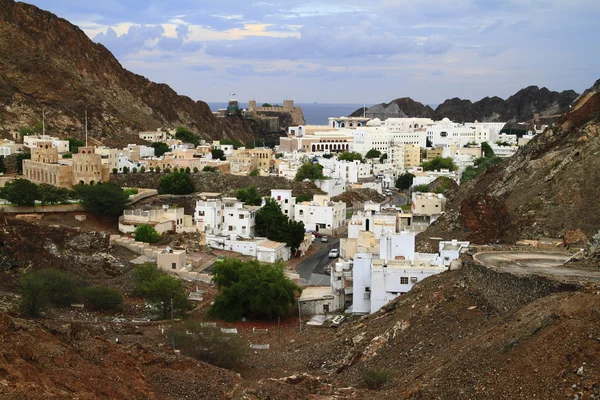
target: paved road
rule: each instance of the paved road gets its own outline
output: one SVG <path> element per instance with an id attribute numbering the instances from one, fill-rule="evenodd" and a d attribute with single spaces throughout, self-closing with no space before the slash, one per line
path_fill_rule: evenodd
<path id="1" fill-rule="evenodd" d="M 563 266 L 564 262 L 570 257 L 570 254 L 564 253 L 528 252 L 482 252 L 474 255 L 474 260 L 488 267 L 520 275 L 549 275 L 558 277 L 600 280 L 600 271 L 593 271 L 571 268 Z"/>
<path id="2" fill-rule="evenodd" d="M 297 266 L 296 270 L 300 277 L 304 279 L 309 280 L 312 273 L 325 274 L 325 267 L 335 260 L 328 257 L 329 251 L 334 248 L 339 249 L 339 238 L 329 237 L 329 243 L 321 243 L 319 237 L 313 242 L 313 246 L 318 248 L 318 250 Z"/>

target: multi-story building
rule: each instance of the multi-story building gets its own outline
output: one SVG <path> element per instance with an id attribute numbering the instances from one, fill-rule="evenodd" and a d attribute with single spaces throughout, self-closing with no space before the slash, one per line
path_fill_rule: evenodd
<path id="1" fill-rule="evenodd" d="M 194 219 L 200 230 L 204 232 L 208 235 L 236 235 L 245 238 L 255 237 L 255 221 L 256 213 L 260 207 L 256 206 L 246 206 L 241 202 L 234 198 L 218 198 L 219 194 L 200 194 L 201 200 L 197 200 Z"/>
<path id="2" fill-rule="evenodd" d="M 123 216 L 119 217 L 119 231 L 128 234 L 134 233 L 137 227 L 141 225 L 149 225 L 154 227 L 159 234 L 171 231 L 176 233 L 191 232 L 196 232 L 198 229 L 194 223 L 191 215 L 184 215 L 184 208 L 170 208 L 166 207 L 149 210 L 143 210 L 139 209 L 133 210 L 125 210 Z"/>
<path id="3" fill-rule="evenodd" d="M 152 143 L 157 142 L 162 142 L 166 140 L 167 140 L 167 133 L 161 130 L 162 129 L 157 129 L 157 131 L 140 132 L 139 135 L 140 139 L 142 139 Z"/>
<path id="4" fill-rule="evenodd" d="M 326 234 L 337 234 L 340 229 L 345 225 L 346 217 L 346 204 L 343 202 L 333 202 L 329 196 L 325 195 L 315 195 L 312 201 L 303 202 L 295 205 L 295 214 L 294 221 L 303 221 L 306 230 L 315 231 Z"/>
<path id="5" fill-rule="evenodd" d="M 23 145 L 15 143 L 14 141 L 10 140 L 0 140 L 0 156 L 4 156 L 5 157 L 18 152 L 22 151 L 23 147 Z"/>
<path id="6" fill-rule="evenodd" d="M 444 213 L 445 213 L 446 205 L 447 200 L 443 194 L 412 192 L 412 198 L 411 211 L 414 217 L 420 217 L 425 218 L 427 223 L 432 223 Z"/>
<path id="7" fill-rule="evenodd" d="M 280 206 L 282 212 L 292 220 L 294 220 L 295 215 L 295 211 L 296 197 L 292 197 L 292 190 L 282 189 L 271 189 L 271 198 L 275 200 Z"/>
<path id="8" fill-rule="evenodd" d="M 110 171 L 108 165 L 103 165 L 99 154 L 94 154 L 94 147 L 80 147 L 78 153 L 74 154 L 70 160 L 58 159 L 58 149 L 52 146 L 52 142 L 37 142 L 35 147 L 31 150 L 31 160 L 23 160 L 23 174 L 25 178 L 37 184 L 45 183 L 60 187 L 69 188 L 77 184 L 87 184 L 92 185 L 96 183 L 108 181 Z"/>
<path id="9" fill-rule="evenodd" d="M 28 135 L 23 137 L 23 142 L 24 146 L 30 149 L 36 148 L 38 143 L 42 142 L 44 143 L 50 142 L 52 146 L 57 149 L 58 153 L 65 153 L 69 152 L 69 142 L 66 140 L 61 140 L 57 138 L 52 137 L 48 135 Z"/>
<path id="10" fill-rule="evenodd" d="M 474 124 L 468 125 L 455 123 L 446 118 L 444 118 L 440 123 L 430 126 L 427 130 L 427 138 L 429 139 L 433 146 L 447 147 L 453 144 L 464 146 L 470 143 L 481 144 L 481 143 L 490 141 L 490 128 L 479 124 Z"/>

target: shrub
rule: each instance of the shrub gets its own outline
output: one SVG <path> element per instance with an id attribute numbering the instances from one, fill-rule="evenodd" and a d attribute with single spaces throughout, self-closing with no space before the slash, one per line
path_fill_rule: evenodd
<path id="1" fill-rule="evenodd" d="M 155 172 L 159 173 L 160 171 L 161 173 L 161 168 L 160 167 L 156 167 L 155 170 Z"/>
<path id="2" fill-rule="evenodd" d="M 160 157 L 164 155 L 164 153 L 171 151 L 169 147 L 166 143 L 162 142 L 155 142 L 151 144 L 151 147 L 153 147 L 155 151 L 155 155 L 156 157 Z"/>
<path id="3" fill-rule="evenodd" d="M 323 166 L 317 163 L 304 163 L 298 170 L 296 175 L 294 179 L 299 182 L 303 181 L 304 179 L 308 179 L 311 181 L 320 180 L 325 178 L 322 172 L 323 170 Z"/>
<path id="4" fill-rule="evenodd" d="M 176 332 L 176 342 L 183 355 L 223 368 L 233 368 L 247 353 L 247 345 L 243 339 L 236 335 L 222 333 L 220 328 L 212 327 L 203 327 L 197 322 L 192 322 L 185 325 L 185 330 Z"/>
<path id="5" fill-rule="evenodd" d="M 371 149 L 366 153 L 365 158 L 372 159 L 381 157 L 381 153 L 379 150 L 375 149 Z"/>
<path id="6" fill-rule="evenodd" d="M 123 191 L 129 196 L 138 194 L 139 192 L 137 188 L 128 188 Z"/>
<path id="7" fill-rule="evenodd" d="M 68 152 L 62 155 L 63 160 L 64 159 L 72 159 L 72 153 Z"/>
<path id="8" fill-rule="evenodd" d="M 133 293 L 144 298 L 161 309 L 162 317 L 165 319 L 169 318 L 171 307 L 171 299 L 173 302 L 174 313 L 181 314 L 190 309 L 190 304 L 187 298 L 187 294 L 181 281 L 169 275 L 164 271 L 157 268 L 156 264 L 147 263 L 135 267 L 134 274 L 135 287 Z"/>
<path id="9" fill-rule="evenodd" d="M 137 173 L 138 169 L 137 171 L 137 167 L 133 167 L 132 169 L 132 173 Z"/>
<path id="10" fill-rule="evenodd" d="M 223 161 L 227 159 L 226 158 L 223 150 L 216 148 L 211 149 L 212 159 L 219 159 Z"/>
<path id="11" fill-rule="evenodd" d="M 113 168 L 112 171 L 113 174 L 117 174 L 118 173 L 118 169 L 117 168 Z"/>
<path id="12" fill-rule="evenodd" d="M 185 172 L 186 174 L 190 174 L 191 173 L 191 169 L 188 167 L 186 167 Z"/>
<path id="13" fill-rule="evenodd" d="M 198 173 L 199 171 L 200 170 L 196 167 L 194 167 L 193 170 L 194 173 Z"/>
<path id="14" fill-rule="evenodd" d="M 171 169 L 167 167 L 168 168 L 165 168 L 163 172 L 168 174 L 171 173 Z"/>
<path id="15" fill-rule="evenodd" d="M 215 167 L 209 166 L 205 166 L 202 171 L 205 172 L 218 172 L 218 169 Z"/>
<path id="16" fill-rule="evenodd" d="M 37 317 L 47 306 L 49 301 L 48 300 L 47 289 L 43 280 L 34 274 L 27 274 L 19 280 L 19 288 L 21 296 L 20 307 L 21 313 L 27 316 Z"/>
<path id="17" fill-rule="evenodd" d="M 146 171 L 146 170 L 145 166 L 141 166 L 140 171 L 141 173 L 142 171 L 142 173 Z"/>
<path id="18" fill-rule="evenodd" d="M 392 375 L 388 371 L 375 369 L 366 369 L 361 371 L 361 374 L 364 386 L 371 390 L 380 390 L 384 384 L 390 381 Z"/>
<path id="19" fill-rule="evenodd" d="M 102 311 L 109 310 L 116 310 L 122 307 L 124 296 L 119 290 L 107 287 L 98 286 L 84 289 L 83 294 L 84 302 L 90 309 Z"/>
<path id="20" fill-rule="evenodd" d="M 425 193 L 429 191 L 429 185 L 425 184 L 421 184 L 413 186 L 412 191 L 413 192 L 420 192 Z"/>
<path id="21" fill-rule="evenodd" d="M 453 171 L 457 169 L 457 166 L 453 162 L 451 157 L 444 158 L 440 157 L 436 157 L 430 161 L 424 162 L 422 165 L 424 171 L 437 171 L 443 169 L 448 169 L 449 171 Z"/>
<path id="22" fill-rule="evenodd" d="M 149 243 L 157 243 L 160 239 L 160 235 L 152 225 L 143 224 L 138 226 L 135 230 L 135 240 L 140 242 Z"/>
<path id="23" fill-rule="evenodd" d="M 38 197 L 38 186 L 34 183 L 26 179 L 16 179 L 11 182 L 7 182 L 4 187 L 0 189 L 0 197 L 15 205 L 24 206 L 31 206 L 35 205 L 35 201 Z"/>
<path id="24" fill-rule="evenodd" d="M 129 168 L 127 167 L 123 167 L 122 169 L 122 173 L 126 174 L 129 173 Z"/>
<path id="25" fill-rule="evenodd" d="M 169 194 L 180 195 L 189 194 L 194 192 L 194 187 L 193 183 L 189 174 L 179 172 L 175 172 L 161 178 L 159 185 L 159 194 Z"/>
<path id="26" fill-rule="evenodd" d="M 29 316 L 39 316 L 40 312 L 44 310 L 49 303 L 58 306 L 67 306 L 77 300 L 78 290 L 78 282 L 76 278 L 64 272 L 54 269 L 45 269 L 29 273 L 20 279 L 20 289 L 21 299 L 20 308 L 22 313 Z"/>
<path id="27" fill-rule="evenodd" d="M 129 196 L 119 186 L 112 182 L 106 182 L 93 185 L 78 185 L 74 187 L 75 196 L 82 201 L 83 206 L 89 211 L 95 214 L 102 215 L 117 216 L 121 215 L 129 200 Z"/>
<path id="28" fill-rule="evenodd" d="M 237 189 L 235 193 L 236 198 L 241 201 L 246 205 L 256 206 L 260 205 L 262 201 L 262 197 L 257 190 L 256 187 L 251 185 L 247 188 L 243 189 Z"/>
<path id="29" fill-rule="evenodd" d="M 151 173 L 154 172 L 154 167 L 150 167 L 149 170 Z"/>

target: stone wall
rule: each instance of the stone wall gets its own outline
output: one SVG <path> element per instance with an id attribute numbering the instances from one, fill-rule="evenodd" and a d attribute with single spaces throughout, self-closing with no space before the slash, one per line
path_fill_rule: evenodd
<path id="1" fill-rule="evenodd" d="M 536 275 L 524 276 L 491 270 L 480 264 L 472 260 L 471 256 L 463 256 L 463 268 L 467 282 L 476 289 L 475 295 L 490 308 L 500 313 L 517 309 L 525 304 L 555 292 L 568 291 L 574 291 L 579 289 L 578 284 L 566 283 L 553 279 Z"/>

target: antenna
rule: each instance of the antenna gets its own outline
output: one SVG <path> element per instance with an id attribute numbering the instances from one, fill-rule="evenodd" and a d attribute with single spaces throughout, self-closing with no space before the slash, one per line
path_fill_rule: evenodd
<path id="1" fill-rule="evenodd" d="M 87 108 L 85 111 L 85 137 L 86 147 L 88 147 L 88 123 Z"/>
<path id="2" fill-rule="evenodd" d="M 43 121 L 42 119 L 43 131 L 43 135 L 45 135 L 45 112 L 43 107 L 42 109 L 42 113 Z"/>

